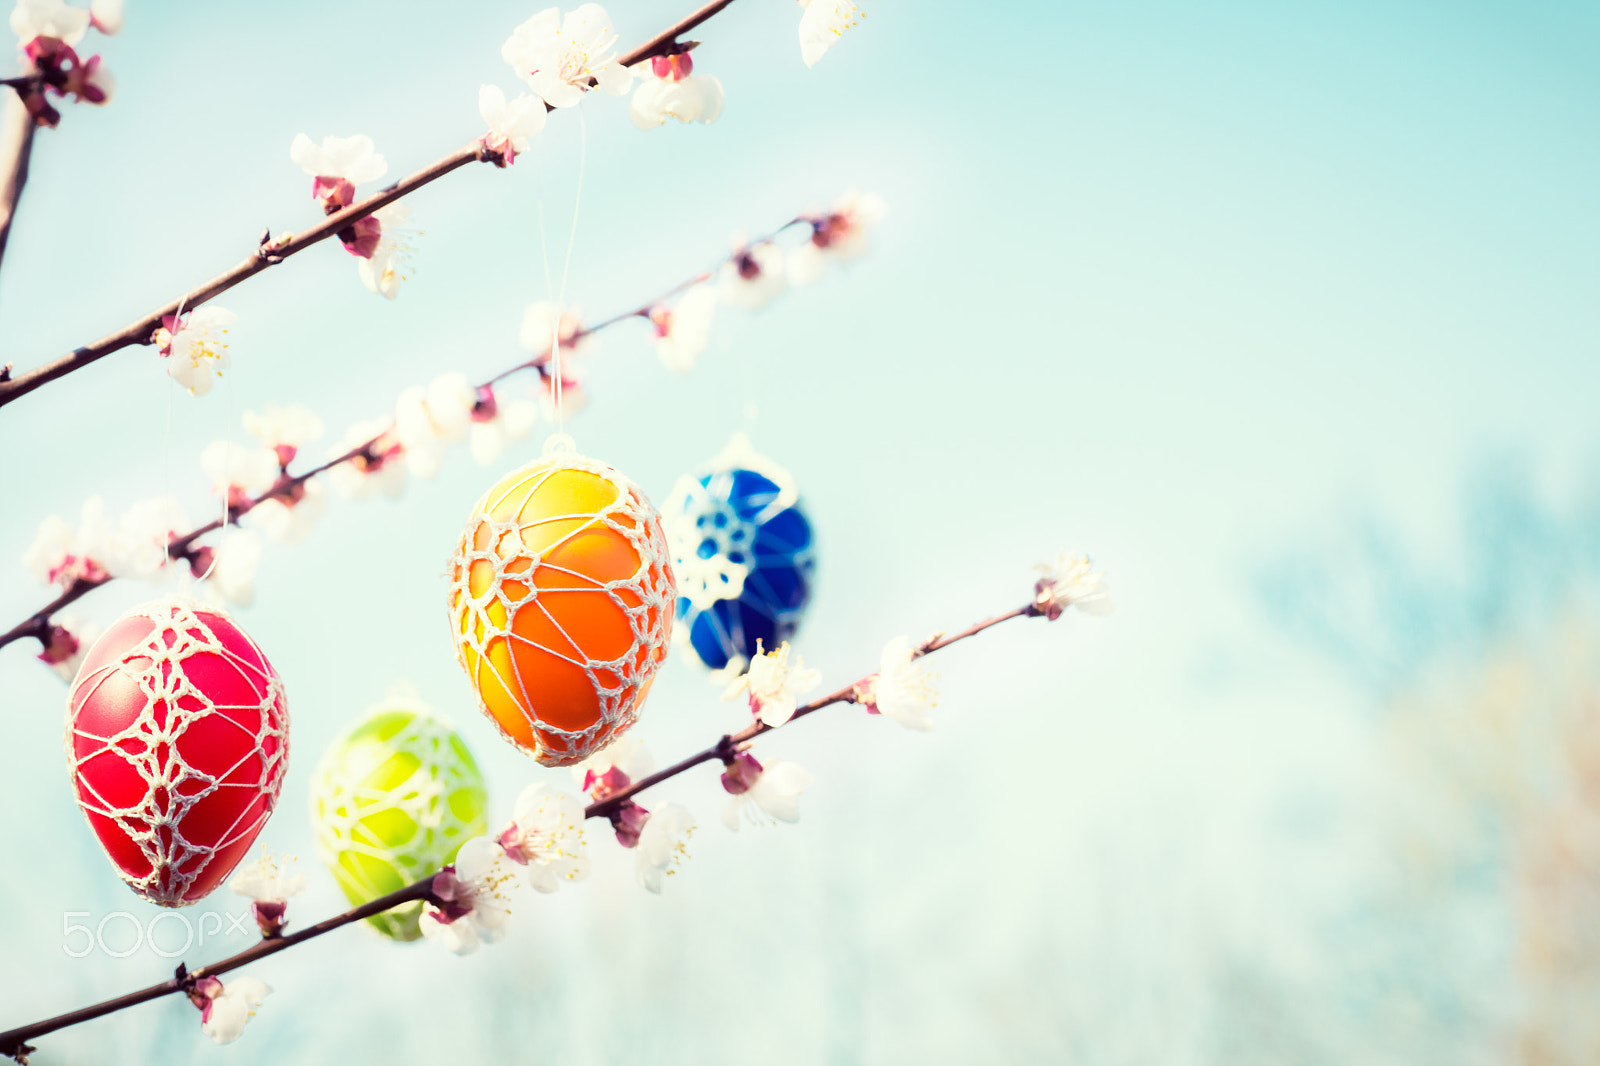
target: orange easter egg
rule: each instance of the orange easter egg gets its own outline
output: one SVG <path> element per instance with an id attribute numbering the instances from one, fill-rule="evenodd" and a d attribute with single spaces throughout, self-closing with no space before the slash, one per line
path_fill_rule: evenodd
<path id="1" fill-rule="evenodd" d="M 480 500 L 468 522 L 450 568 L 449 610 L 459 661 L 479 695 L 481 707 L 508 740 L 547 766 L 570 765 L 602 748 L 635 721 L 655 673 L 667 654 L 677 593 L 658 513 L 639 489 L 609 465 L 574 454 L 565 438 L 554 438 L 544 457 L 506 476 Z"/>

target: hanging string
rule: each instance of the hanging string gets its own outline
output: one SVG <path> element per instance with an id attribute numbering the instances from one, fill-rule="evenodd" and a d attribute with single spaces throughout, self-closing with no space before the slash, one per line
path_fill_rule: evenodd
<path id="1" fill-rule="evenodd" d="M 559 290 L 555 286 L 551 271 L 544 207 L 543 168 L 543 137 L 535 143 L 535 172 L 537 215 L 539 228 L 541 261 L 545 277 L 546 296 L 553 304 L 550 346 L 551 393 L 558 433 L 564 436 L 563 372 L 561 342 L 561 327 L 566 310 L 565 305 L 572 255 L 574 249 L 586 168 L 587 142 L 586 120 L 580 106 L 578 110 L 580 127 L 580 157 L 577 184 L 567 246 L 564 255 Z"/>
<path id="2" fill-rule="evenodd" d="M 171 497 L 170 478 L 170 460 L 173 402 L 173 390 L 176 386 L 176 379 L 171 376 L 169 363 L 165 425 L 161 462 L 163 491 L 160 506 L 164 512 Z M 179 302 L 174 317 L 174 329 L 169 332 L 168 347 L 168 359 L 172 359 L 171 340 L 181 326 L 182 315 L 187 296 L 186 292 Z M 169 528 L 163 535 L 163 554 L 160 565 L 163 578 L 171 560 L 170 551 L 172 532 Z"/>
<path id="3" fill-rule="evenodd" d="M 564 409 L 562 401 L 562 377 L 560 359 L 560 324 L 565 311 L 566 294 L 580 211 L 585 174 L 587 148 L 586 119 L 580 107 L 579 112 L 580 134 L 580 155 L 577 184 L 567 246 L 563 262 L 560 291 L 557 301 L 557 313 L 553 330 L 553 368 L 555 372 L 555 401 L 558 431 L 564 434 Z"/>
<path id="4" fill-rule="evenodd" d="M 231 490 L 230 466 L 231 448 L 225 447 L 223 455 L 223 489 L 218 544 L 213 550 L 211 559 L 204 574 L 199 575 L 197 580 L 201 582 L 208 580 L 218 563 L 222 550 L 220 542 L 231 520 L 230 494 Z M 230 444 L 235 411 L 232 375 L 226 380 L 227 402 L 227 429 L 226 443 Z"/>

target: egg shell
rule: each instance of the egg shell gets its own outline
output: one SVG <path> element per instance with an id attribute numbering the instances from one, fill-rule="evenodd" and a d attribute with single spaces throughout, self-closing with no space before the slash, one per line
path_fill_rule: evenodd
<path id="1" fill-rule="evenodd" d="M 546 766 L 570 765 L 600 749 L 634 722 L 668 648 L 676 591 L 659 516 L 643 493 L 611 466 L 573 454 L 554 454 L 507 475 L 482 498 L 468 522 L 450 570 L 449 609 L 459 660 L 478 694 L 482 708 L 507 739 Z"/>
<path id="2" fill-rule="evenodd" d="M 404 887 L 452 862 L 462 842 L 487 832 L 487 794 L 483 776 L 469 749 L 451 724 L 408 696 L 393 695 L 330 743 L 311 781 L 310 812 L 318 853 L 353 906 L 360 905 Z M 417 901 L 367 918 L 372 928 L 392 939 L 408 941 L 419 938 L 418 920 L 424 903 Z"/>
<path id="3" fill-rule="evenodd" d="M 245 856 L 277 802 L 288 759 L 289 723 L 284 686 L 260 649 L 222 610 L 183 599 L 156 601 L 130 611 L 105 631 L 88 653 L 69 692 L 66 746 L 75 798 L 120 877 L 145 899 L 170 908 L 192 904 L 212 892 Z"/>
<path id="4" fill-rule="evenodd" d="M 679 645 L 710 669 L 722 669 L 732 661 L 750 661 L 761 647 L 770 650 L 794 636 L 809 604 L 815 581 L 816 557 L 813 532 L 790 474 L 771 460 L 753 451 L 744 437 L 738 435 L 705 473 L 681 478 L 663 506 L 663 522 L 671 547 L 680 596 L 676 611 Z"/>

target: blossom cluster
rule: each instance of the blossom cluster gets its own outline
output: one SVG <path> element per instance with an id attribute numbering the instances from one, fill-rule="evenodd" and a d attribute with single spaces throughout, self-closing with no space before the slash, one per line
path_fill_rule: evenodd
<path id="1" fill-rule="evenodd" d="M 433 877 L 429 902 L 418 923 L 424 936 L 461 955 L 502 938 L 508 930 L 516 885 L 522 881 L 541 894 L 555 892 L 562 883 L 583 880 L 590 871 L 582 827 L 587 814 L 583 802 L 542 782 L 528 786 L 517 799 L 511 820 L 496 835 L 472 838 L 461 845 L 454 863 Z M 662 876 L 683 857 L 685 843 L 694 825 L 685 810 L 667 803 L 653 815 L 632 804 L 626 819 L 613 818 L 614 825 L 632 826 L 617 832 L 619 842 L 636 849 L 638 879 L 646 888 L 659 893 Z M 599 797 L 628 779 L 621 767 L 623 760 L 639 758 L 639 748 L 618 742 L 619 755 L 598 756 L 577 768 L 591 796 Z"/>
<path id="2" fill-rule="evenodd" d="M 507 936 L 519 885 L 547 894 L 588 877 L 591 869 L 583 826 L 594 807 L 606 810 L 618 844 L 635 852 L 635 877 L 646 890 L 656 894 L 686 857 L 695 821 L 685 808 L 669 802 L 648 810 L 634 798 L 641 790 L 696 765 L 714 753 L 722 759 L 721 787 L 731 797 L 722 814 L 726 828 L 737 832 L 743 822 L 798 821 L 800 794 L 816 780 L 803 766 L 777 759 L 760 760 L 748 749 L 756 736 L 827 704 L 850 701 L 917 731 L 931 728 L 927 716 L 937 699 L 934 679 L 918 660 L 932 651 L 1023 613 L 1055 619 L 1072 606 L 1092 615 L 1110 612 L 1111 601 L 1104 577 L 1085 557 L 1063 553 L 1052 563 L 1038 565 L 1034 600 L 1024 609 L 1002 614 L 949 639 L 935 638 L 915 646 L 901 635 L 884 647 L 877 671 L 823 699 L 803 706 L 797 701 L 821 682 L 820 672 L 807 667 L 786 642 L 770 652 L 758 644 L 755 656 L 726 689 L 724 699 L 745 698 L 755 724 L 723 738 L 714 748 L 662 772 L 637 737 L 624 736 L 571 769 L 591 805 L 544 782 L 529 785 L 518 797 L 510 819 L 499 831 L 462 842 L 453 861 L 416 886 L 425 905 L 418 921 L 423 937 L 463 956 Z M 201 1013 L 202 1030 L 220 1045 L 238 1038 L 272 988 L 246 975 L 225 983 L 209 974 L 190 978 L 184 990 Z M 241 869 L 229 883 L 234 891 L 249 898 L 263 939 L 281 938 L 288 923 L 288 899 L 305 891 L 307 878 L 294 871 L 293 862 L 267 856 Z M 284 465 L 293 457 L 294 445 L 285 444 Z"/>
<path id="3" fill-rule="evenodd" d="M 95 0 L 87 10 L 59 0 L 18 0 L 8 21 L 17 38 L 22 60 L 24 84 L 17 88 L 22 102 L 36 124 L 54 128 L 62 117 L 49 96 L 98 105 L 108 104 L 115 90 L 115 81 L 98 54 L 82 59 L 77 49 L 91 28 L 107 36 L 116 34 L 123 25 L 122 0 Z"/>
<path id="4" fill-rule="evenodd" d="M 669 368 L 686 373 L 708 345 L 717 307 L 722 304 L 750 311 L 762 309 L 791 285 L 806 285 L 819 280 L 828 262 L 844 262 L 857 258 L 868 248 L 867 229 L 883 215 L 884 203 L 877 195 L 847 192 L 829 210 L 795 220 L 810 231 L 805 242 L 786 248 L 774 236 L 750 243 L 741 234 L 733 236 L 733 252 L 712 275 L 686 289 L 670 304 L 663 302 L 647 310 L 659 356 Z"/>
<path id="5" fill-rule="evenodd" d="M 214 544 L 190 549 L 189 569 L 228 603 L 244 607 L 253 600 L 253 579 L 262 555 L 261 537 L 284 544 L 304 540 L 327 505 L 330 488 L 349 498 L 401 494 L 408 475 L 432 477 L 450 446 L 466 442 L 476 462 L 487 465 L 534 428 L 541 414 L 553 419 L 556 392 L 568 413 L 584 405 L 582 364 L 591 334 L 577 309 L 540 301 L 525 308 L 518 335 L 543 383 L 537 402 L 506 395 L 494 385 L 475 386 L 455 371 L 400 393 L 391 415 L 354 423 L 327 451 L 333 466 L 313 477 L 290 476 L 288 467 L 307 443 L 323 434 L 322 422 L 303 406 L 244 413 L 243 426 L 254 442 L 214 441 L 199 457 L 214 494 L 222 500 L 231 522 Z M 682 290 L 675 300 L 657 302 L 636 313 L 650 321 L 658 354 L 667 365 L 686 372 L 706 346 L 719 304 L 758 310 L 790 285 L 811 279 L 828 257 L 852 258 L 864 248 L 866 225 L 882 213 L 878 198 L 849 193 L 827 211 L 800 218 L 810 235 L 800 247 L 784 248 L 772 237 L 749 243 L 736 237 L 734 253 L 714 272 Z M 114 576 L 160 581 L 168 575 L 166 548 L 188 524 L 182 507 L 173 499 L 140 501 L 113 524 L 100 497 L 87 501 L 77 528 L 57 516 L 45 519 L 23 561 L 44 581 L 70 590 L 78 579 L 99 583 Z M 152 339 L 169 363 L 169 374 L 196 395 L 204 394 L 228 363 L 226 335 L 234 314 L 211 305 L 166 317 Z M 369 143 L 352 147 L 326 168 L 349 176 L 315 183 L 333 203 L 354 195 L 338 185 L 381 172 L 382 160 L 372 161 Z M 45 662 L 71 678 L 79 654 L 83 621 L 57 621 L 43 636 Z"/>
<path id="6" fill-rule="evenodd" d="M 345 249 L 358 260 L 358 275 L 368 290 L 394 300 L 402 281 L 407 279 L 417 231 L 408 225 L 412 214 L 408 205 L 394 201 L 341 229 L 336 235 Z M 353 204 L 356 186 L 375 181 L 387 173 L 387 163 L 368 136 L 325 137 L 319 145 L 302 132 L 290 144 L 291 159 L 313 178 L 312 196 L 329 215 Z"/>

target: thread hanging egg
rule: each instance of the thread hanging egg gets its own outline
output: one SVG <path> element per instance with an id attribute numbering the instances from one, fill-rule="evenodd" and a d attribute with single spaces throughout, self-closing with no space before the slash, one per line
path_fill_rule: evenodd
<path id="1" fill-rule="evenodd" d="M 611 466 L 576 454 L 567 437 L 553 437 L 543 457 L 506 476 L 485 494 L 469 519 L 450 568 L 449 611 L 459 661 L 479 695 L 481 707 L 509 741 L 547 766 L 570 765 L 600 749 L 634 723 L 669 643 L 676 590 L 659 515 L 641 491 Z"/>
<path id="2" fill-rule="evenodd" d="M 360 905 L 404 887 L 452 862 L 462 841 L 487 833 L 487 793 L 483 776 L 469 749 L 449 721 L 431 712 L 408 688 L 397 687 L 379 704 L 330 743 L 312 778 L 310 793 L 310 812 L 318 853 L 352 905 Z M 381 934 L 400 941 L 418 940 L 422 901 L 414 901 L 366 919 Z"/>
<path id="3" fill-rule="evenodd" d="M 677 609 L 678 643 L 711 669 L 740 668 L 756 654 L 758 643 L 768 650 L 793 637 L 808 604 L 815 581 L 815 550 L 811 525 L 801 506 L 794 480 L 786 469 L 752 449 L 744 434 L 737 434 L 701 474 L 682 477 L 663 506 L 663 523 L 671 548 L 679 595 Z"/>
<path id="4" fill-rule="evenodd" d="M 120 877 L 139 895 L 164 907 L 193 904 L 213 891 L 245 856 L 276 804 L 287 765 L 289 723 L 284 686 L 258 646 L 221 610 L 184 599 L 153 601 L 130 611 L 110 627 L 89 650 L 69 693 L 66 744 L 75 798 Z"/>

